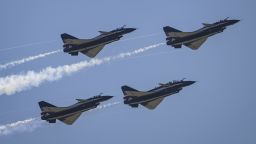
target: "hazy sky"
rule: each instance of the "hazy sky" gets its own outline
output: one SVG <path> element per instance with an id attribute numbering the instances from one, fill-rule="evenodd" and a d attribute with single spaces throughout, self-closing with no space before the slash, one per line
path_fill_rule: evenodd
<path id="1" fill-rule="evenodd" d="M 69 126 L 59 122 L 50 125 L 43 123 L 32 131 L 34 125 L 26 127 L 29 131 L 22 129 L 7 135 L 0 135 L 0 144 L 35 143 L 39 144 L 52 143 L 100 143 L 121 143 L 125 144 L 138 143 L 168 143 L 185 144 L 189 143 L 198 144 L 222 144 L 226 143 L 239 144 L 256 144 L 256 118 L 255 111 L 256 107 L 255 76 L 256 71 L 255 66 L 255 27 L 256 23 L 255 14 L 255 1 L 251 0 L 246 1 L 240 0 L 217 0 L 213 1 L 207 0 L 159 0 L 155 1 L 137 0 L 124 1 L 118 0 L 101 1 L 97 0 L 88 1 L 82 0 L 67 1 L 59 0 L 52 1 L 48 0 L 41 1 L 27 0 L 22 1 L 2 0 L 0 7 L 0 16 L 1 20 L 0 35 L 1 42 L 0 51 L 0 65 L 12 61 L 39 54 L 62 49 L 62 42 L 59 35 L 65 32 L 80 38 L 91 38 L 99 34 L 98 30 L 107 31 L 125 25 L 139 29 L 122 37 L 122 41 L 118 41 L 106 46 L 99 54 L 97 58 L 115 55 L 166 41 L 162 30 L 163 26 L 169 25 L 183 31 L 192 31 L 202 27 L 202 23 L 211 23 L 227 17 L 242 20 L 235 25 L 229 27 L 222 33 L 209 38 L 198 51 L 194 51 L 187 48 L 177 49 L 164 45 L 129 58 L 109 62 L 95 67 L 87 68 L 64 77 L 58 81 L 50 82 L 45 82 L 38 86 L 10 95 L 0 94 L 0 126 L 41 116 L 38 101 L 44 100 L 58 106 L 67 106 L 76 102 L 74 98 L 87 98 L 102 93 L 115 96 L 110 102 L 122 102 L 118 105 L 97 111 L 83 114 L 73 125 Z M 174 80 L 179 80 L 183 78 L 198 81 L 194 85 L 184 88 L 180 93 L 167 98 L 153 111 L 141 107 L 134 109 L 122 104 L 123 96 L 120 87 L 125 84 L 140 90 L 148 90 L 155 87 L 159 82 L 163 83 Z M 50 56 L 5 69 L 0 69 L 0 78 L 4 78 L 10 75 L 25 74 L 30 70 L 38 72 L 49 66 L 55 67 L 90 59 L 82 54 L 74 58 L 64 52 L 59 52 Z M 144 35 L 144 38 L 137 38 Z"/>

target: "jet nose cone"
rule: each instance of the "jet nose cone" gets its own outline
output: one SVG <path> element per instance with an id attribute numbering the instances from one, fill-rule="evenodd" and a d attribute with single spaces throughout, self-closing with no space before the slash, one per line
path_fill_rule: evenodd
<path id="1" fill-rule="evenodd" d="M 104 96 L 104 100 L 108 100 L 114 97 L 112 96 Z"/>
<path id="2" fill-rule="evenodd" d="M 136 30 L 136 28 L 127 28 L 127 32 L 132 32 Z"/>
<path id="3" fill-rule="evenodd" d="M 189 81 L 189 85 L 191 85 L 195 83 L 197 81 Z"/>
<path id="4" fill-rule="evenodd" d="M 232 25 L 240 21 L 241 20 L 229 20 L 230 25 Z"/>
<path id="5" fill-rule="evenodd" d="M 185 86 L 188 86 L 193 84 L 197 81 L 186 81 L 185 84 Z"/>

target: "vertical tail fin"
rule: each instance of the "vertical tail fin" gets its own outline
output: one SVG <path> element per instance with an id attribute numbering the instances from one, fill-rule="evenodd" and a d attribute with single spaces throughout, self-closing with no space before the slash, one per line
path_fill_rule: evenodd
<path id="1" fill-rule="evenodd" d="M 126 97 L 136 97 L 140 96 L 145 95 L 146 92 L 139 91 L 135 89 L 125 85 L 126 86 L 122 86 L 121 88 L 123 92 L 125 98 Z"/>
<path id="2" fill-rule="evenodd" d="M 125 85 L 121 87 L 122 90 L 124 95 L 128 95 L 130 91 L 131 92 L 137 92 L 139 91 L 135 89 Z"/>
<path id="3" fill-rule="evenodd" d="M 62 40 L 65 44 L 66 42 L 66 40 L 69 39 L 79 39 L 75 37 L 66 33 L 64 33 L 62 34 L 61 35 Z"/>
<path id="4" fill-rule="evenodd" d="M 38 103 L 41 110 L 44 111 L 46 107 L 47 108 L 52 107 L 57 107 L 53 105 L 44 101 L 41 101 Z"/>
<path id="5" fill-rule="evenodd" d="M 176 29 L 169 26 L 165 26 L 164 28 L 163 26 L 164 33 L 165 31 L 166 36 L 170 36 L 172 32 L 183 32 L 181 31 Z"/>

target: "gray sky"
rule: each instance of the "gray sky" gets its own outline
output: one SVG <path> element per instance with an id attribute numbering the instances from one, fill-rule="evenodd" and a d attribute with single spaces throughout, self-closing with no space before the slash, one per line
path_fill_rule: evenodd
<path id="1" fill-rule="evenodd" d="M 101 1 L 97 0 L 89 1 L 80 0 L 72 1 L 51 0 L 39 1 L 27 0 L 23 1 L 3 0 L 0 6 L 0 15 L 1 19 L 0 36 L 1 41 L 0 52 L 0 64 L 39 54 L 61 49 L 63 45 L 59 35 L 65 32 L 80 38 L 91 38 L 97 35 L 99 30 L 108 31 L 124 25 L 138 28 L 138 30 L 125 36 L 126 41 L 118 41 L 107 46 L 99 53 L 98 58 L 115 55 L 162 42 L 165 42 L 165 36 L 162 30 L 163 26 L 169 25 L 183 31 L 192 31 L 202 27 L 202 23 L 211 23 L 227 17 L 242 20 L 237 24 L 229 27 L 222 33 L 209 38 L 198 51 L 193 51 L 185 47 L 177 49 L 164 45 L 132 57 L 85 69 L 64 77 L 58 81 L 42 83 L 39 87 L 35 87 L 10 95 L 0 95 L 0 126 L 40 116 L 40 111 L 37 102 L 43 100 L 59 106 L 66 106 L 75 103 L 75 98 L 87 98 L 102 93 L 116 96 L 110 102 L 120 101 L 121 104 L 97 111 L 83 114 L 71 127 L 59 122 L 51 125 L 43 124 L 31 131 L 16 131 L 11 134 L 0 136 L 0 143 L 35 143 L 39 144 L 48 143 L 147 143 L 175 143 L 180 144 L 191 143 L 198 144 L 203 143 L 214 144 L 218 143 L 251 144 L 256 143 L 255 88 L 255 35 L 256 30 L 255 7 L 255 2 L 251 0 L 245 1 L 217 0 L 213 1 L 205 0 L 176 0 L 138 1 L 134 0 L 126 1 L 115 0 Z M 147 90 L 156 86 L 159 82 L 163 83 L 184 78 L 197 81 L 194 85 L 183 89 L 180 93 L 167 98 L 155 110 L 151 111 L 143 107 L 134 109 L 122 104 L 122 93 L 120 87 L 125 84 L 140 90 Z M 61 52 L 53 55 L 0 71 L 1 78 L 11 75 L 25 73 L 30 70 L 38 72 L 48 66 L 55 67 L 90 59 L 80 54 L 77 58 Z M 144 35 L 154 34 L 154 36 L 137 39 L 132 39 Z"/>

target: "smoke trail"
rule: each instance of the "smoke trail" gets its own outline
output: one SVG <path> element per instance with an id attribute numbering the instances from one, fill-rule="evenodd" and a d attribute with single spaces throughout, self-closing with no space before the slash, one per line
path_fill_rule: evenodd
<path id="1" fill-rule="evenodd" d="M 151 34 L 143 35 L 131 38 L 127 38 L 122 40 L 120 40 L 120 42 L 123 41 L 127 41 L 139 39 L 150 37 L 156 36 L 160 34 L 161 33 L 153 33 Z"/>
<path id="2" fill-rule="evenodd" d="M 11 50 L 19 48 L 32 46 L 35 45 L 48 44 L 60 41 L 58 40 L 49 40 L 51 41 L 46 41 L 36 42 L 25 44 L 11 47 L 7 48 L 4 48 L 0 49 L 0 52 L 5 51 Z M 132 38 L 124 39 L 119 41 L 127 41 L 137 39 L 149 37 L 159 35 L 159 34 L 154 33 L 156 34 L 151 34 L 139 36 Z"/>
<path id="3" fill-rule="evenodd" d="M 59 40 L 50 40 L 52 41 L 47 41 L 37 42 L 25 44 L 11 47 L 7 48 L 0 49 L 0 53 L 2 51 L 5 51 L 19 48 L 31 46 L 36 45 L 46 44 L 56 42 Z"/>
<path id="4" fill-rule="evenodd" d="M 102 64 L 113 60 L 125 58 L 130 56 L 139 54 L 151 49 L 158 47 L 164 44 L 165 43 L 159 43 L 157 44 L 151 45 L 146 47 L 137 49 L 131 52 L 121 53 L 115 56 L 106 57 L 101 59 L 92 59 L 89 61 L 82 61 L 74 64 L 61 66 L 55 68 L 49 67 L 48 67 L 44 69 L 39 72 L 31 71 L 26 72 L 28 73 L 22 74 L 12 75 L 0 78 L 0 95 L 4 94 L 9 95 L 26 90 L 33 87 L 37 87 L 44 82 L 50 81 L 49 82 L 58 80 L 62 78 L 63 76 L 68 75 L 86 68 Z"/>
<path id="5" fill-rule="evenodd" d="M 54 54 L 60 52 L 60 50 L 55 50 L 57 51 L 53 51 L 45 53 L 39 54 L 40 55 L 31 56 L 18 60 L 6 63 L 1 65 L 0 63 L 0 69 L 4 69 L 18 65 L 31 61 L 41 58 Z"/>
<path id="6" fill-rule="evenodd" d="M 113 103 L 109 103 L 97 106 L 97 108 L 90 110 L 92 111 L 104 109 L 109 107 L 113 107 L 112 106 L 120 104 L 120 102 L 111 102 Z"/>
<path id="7" fill-rule="evenodd" d="M 31 118 L 24 120 L 15 122 L 13 123 L 2 125 L 0 125 L 0 136 L 4 136 L 18 132 L 31 132 L 38 128 L 39 128 L 45 125 L 43 124 L 47 124 L 46 122 L 41 120 L 38 118 Z M 94 109 L 87 111 L 90 112 L 96 111 L 100 110 L 120 104 L 120 102 L 111 102 L 113 103 L 109 103 L 102 105 L 101 105 Z"/>
<path id="8" fill-rule="evenodd" d="M 30 118 L 22 121 L 18 121 L 13 123 L 2 125 L 0 125 L 0 136 L 4 135 L 8 135 L 16 132 L 23 132 L 28 131 L 30 132 L 42 126 L 44 122 L 37 118 Z"/>

